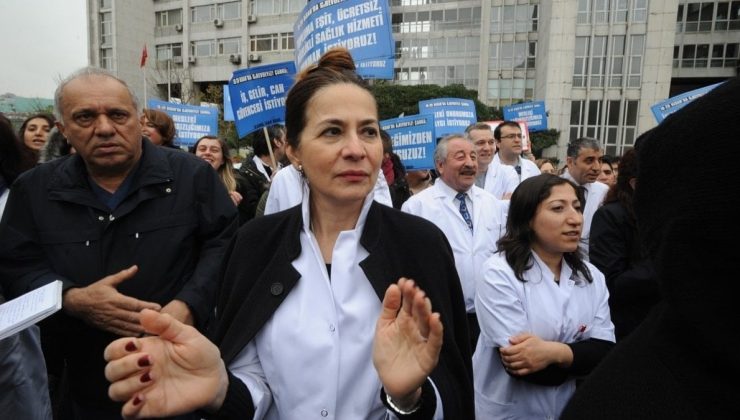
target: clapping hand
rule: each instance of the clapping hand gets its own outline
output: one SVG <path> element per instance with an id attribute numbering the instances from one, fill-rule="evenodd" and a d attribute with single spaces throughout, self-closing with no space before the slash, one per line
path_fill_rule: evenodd
<path id="1" fill-rule="evenodd" d="M 222 405 L 228 385 L 228 379 L 225 367 L 217 347 L 195 329 L 176 320 L 169 315 L 145 309 L 141 314 L 141 323 L 146 332 L 153 336 L 141 338 L 123 338 L 113 341 L 105 350 L 104 357 L 108 363 L 105 370 L 106 378 L 110 381 L 109 394 L 112 400 L 125 402 L 122 411 L 123 418 L 157 417 L 178 415 L 202 408 L 216 410 Z"/>
<path id="2" fill-rule="evenodd" d="M 383 307 L 376 326 L 373 348 L 373 362 L 386 393 L 395 402 L 406 407 L 414 407 L 421 395 L 421 386 L 437 365 L 443 341 L 443 328 L 439 313 L 433 313 L 430 301 L 422 290 L 416 287 L 413 280 L 403 278 L 387 289 L 382 303 Z"/>

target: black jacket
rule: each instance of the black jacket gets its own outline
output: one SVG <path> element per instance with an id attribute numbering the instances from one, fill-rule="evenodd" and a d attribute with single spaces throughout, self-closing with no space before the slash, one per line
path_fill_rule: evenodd
<path id="1" fill-rule="evenodd" d="M 263 194 L 269 187 L 270 183 L 257 168 L 253 160 L 250 158 L 244 160 L 241 166 L 237 172 L 237 179 L 238 185 L 237 190 L 243 197 L 242 201 L 239 205 L 239 214 L 240 224 L 243 224 L 254 218 L 258 203 Z"/>
<path id="2" fill-rule="evenodd" d="M 56 279 L 62 279 L 65 288 L 88 285 L 134 264 L 139 266 L 138 275 L 123 282 L 117 289 L 123 294 L 164 305 L 175 299 L 183 300 L 190 308 L 196 321 L 202 325 L 211 315 L 217 289 L 217 281 L 224 253 L 236 230 L 236 210 L 216 172 L 204 161 L 192 155 L 156 146 L 144 139 L 142 156 L 127 196 L 112 213 L 91 190 L 83 160 L 77 155 L 67 156 L 39 166 L 23 174 L 13 185 L 0 227 L 0 274 L 5 290 L 16 296 Z M 61 312 L 56 315 L 68 365 L 73 395 L 88 400 L 109 402 L 104 372 L 103 349 L 115 336 L 93 328 Z"/>
<path id="3" fill-rule="evenodd" d="M 373 202 L 369 211 L 360 243 L 370 254 L 360 265 L 381 301 L 387 287 L 403 276 L 414 279 L 431 300 L 434 310 L 440 313 L 444 328 L 444 342 L 437 367 L 431 376 L 442 398 L 446 418 L 474 419 L 471 358 L 463 297 L 451 249 L 442 232 L 428 221 Z M 230 249 L 218 305 L 219 318 L 214 338 L 227 365 L 234 360 L 241 350 L 261 329 L 300 279 L 300 275 L 291 264 L 301 253 L 299 236 L 303 223 L 300 205 L 285 211 L 260 218 L 244 226 L 239 232 Z M 237 413 L 244 418 L 250 418 L 251 399 L 230 391 L 224 410 L 230 413 Z M 243 404 L 231 412 L 236 398 Z M 434 399 L 433 395 L 422 396 L 423 400 Z"/>
<path id="4" fill-rule="evenodd" d="M 625 337 L 643 321 L 651 309 L 660 299 L 659 287 L 652 263 L 645 253 L 635 225 L 624 205 L 618 202 L 610 202 L 597 209 L 592 221 L 590 238 L 589 259 L 605 276 L 609 294 L 609 302 L 612 320 L 615 326 L 615 334 L 618 341 Z"/>

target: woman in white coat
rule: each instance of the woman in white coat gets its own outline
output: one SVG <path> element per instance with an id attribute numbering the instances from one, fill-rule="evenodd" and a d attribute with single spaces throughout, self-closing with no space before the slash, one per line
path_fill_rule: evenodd
<path id="1" fill-rule="evenodd" d="M 571 181 L 549 174 L 543 174 L 521 182 L 511 198 L 506 234 L 497 242 L 498 251 L 484 264 L 476 298 L 476 307 L 481 329 L 481 335 L 473 358 L 476 418 L 507 419 L 525 418 L 556 419 L 575 390 L 575 379 L 590 372 L 612 347 L 615 339 L 608 304 L 608 293 L 603 275 L 592 265 L 584 261 L 578 251 L 578 244 L 583 224 L 582 195 Z"/>

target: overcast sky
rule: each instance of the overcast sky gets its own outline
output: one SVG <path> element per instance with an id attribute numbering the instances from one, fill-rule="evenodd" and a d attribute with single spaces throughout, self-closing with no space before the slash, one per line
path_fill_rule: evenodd
<path id="1" fill-rule="evenodd" d="M 30 97 L 52 98 L 58 80 L 79 68 L 87 65 L 87 44 L 86 5 L 84 0 L 0 0 L 0 94 L 11 92 L 19 96 Z"/>

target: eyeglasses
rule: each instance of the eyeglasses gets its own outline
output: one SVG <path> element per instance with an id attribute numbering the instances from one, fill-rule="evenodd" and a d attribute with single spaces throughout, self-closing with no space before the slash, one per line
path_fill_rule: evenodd
<path id="1" fill-rule="evenodd" d="M 508 139 L 506 140 L 517 138 L 522 139 L 523 137 L 524 136 L 520 133 L 514 133 L 503 136 L 500 137 L 503 139 Z"/>

